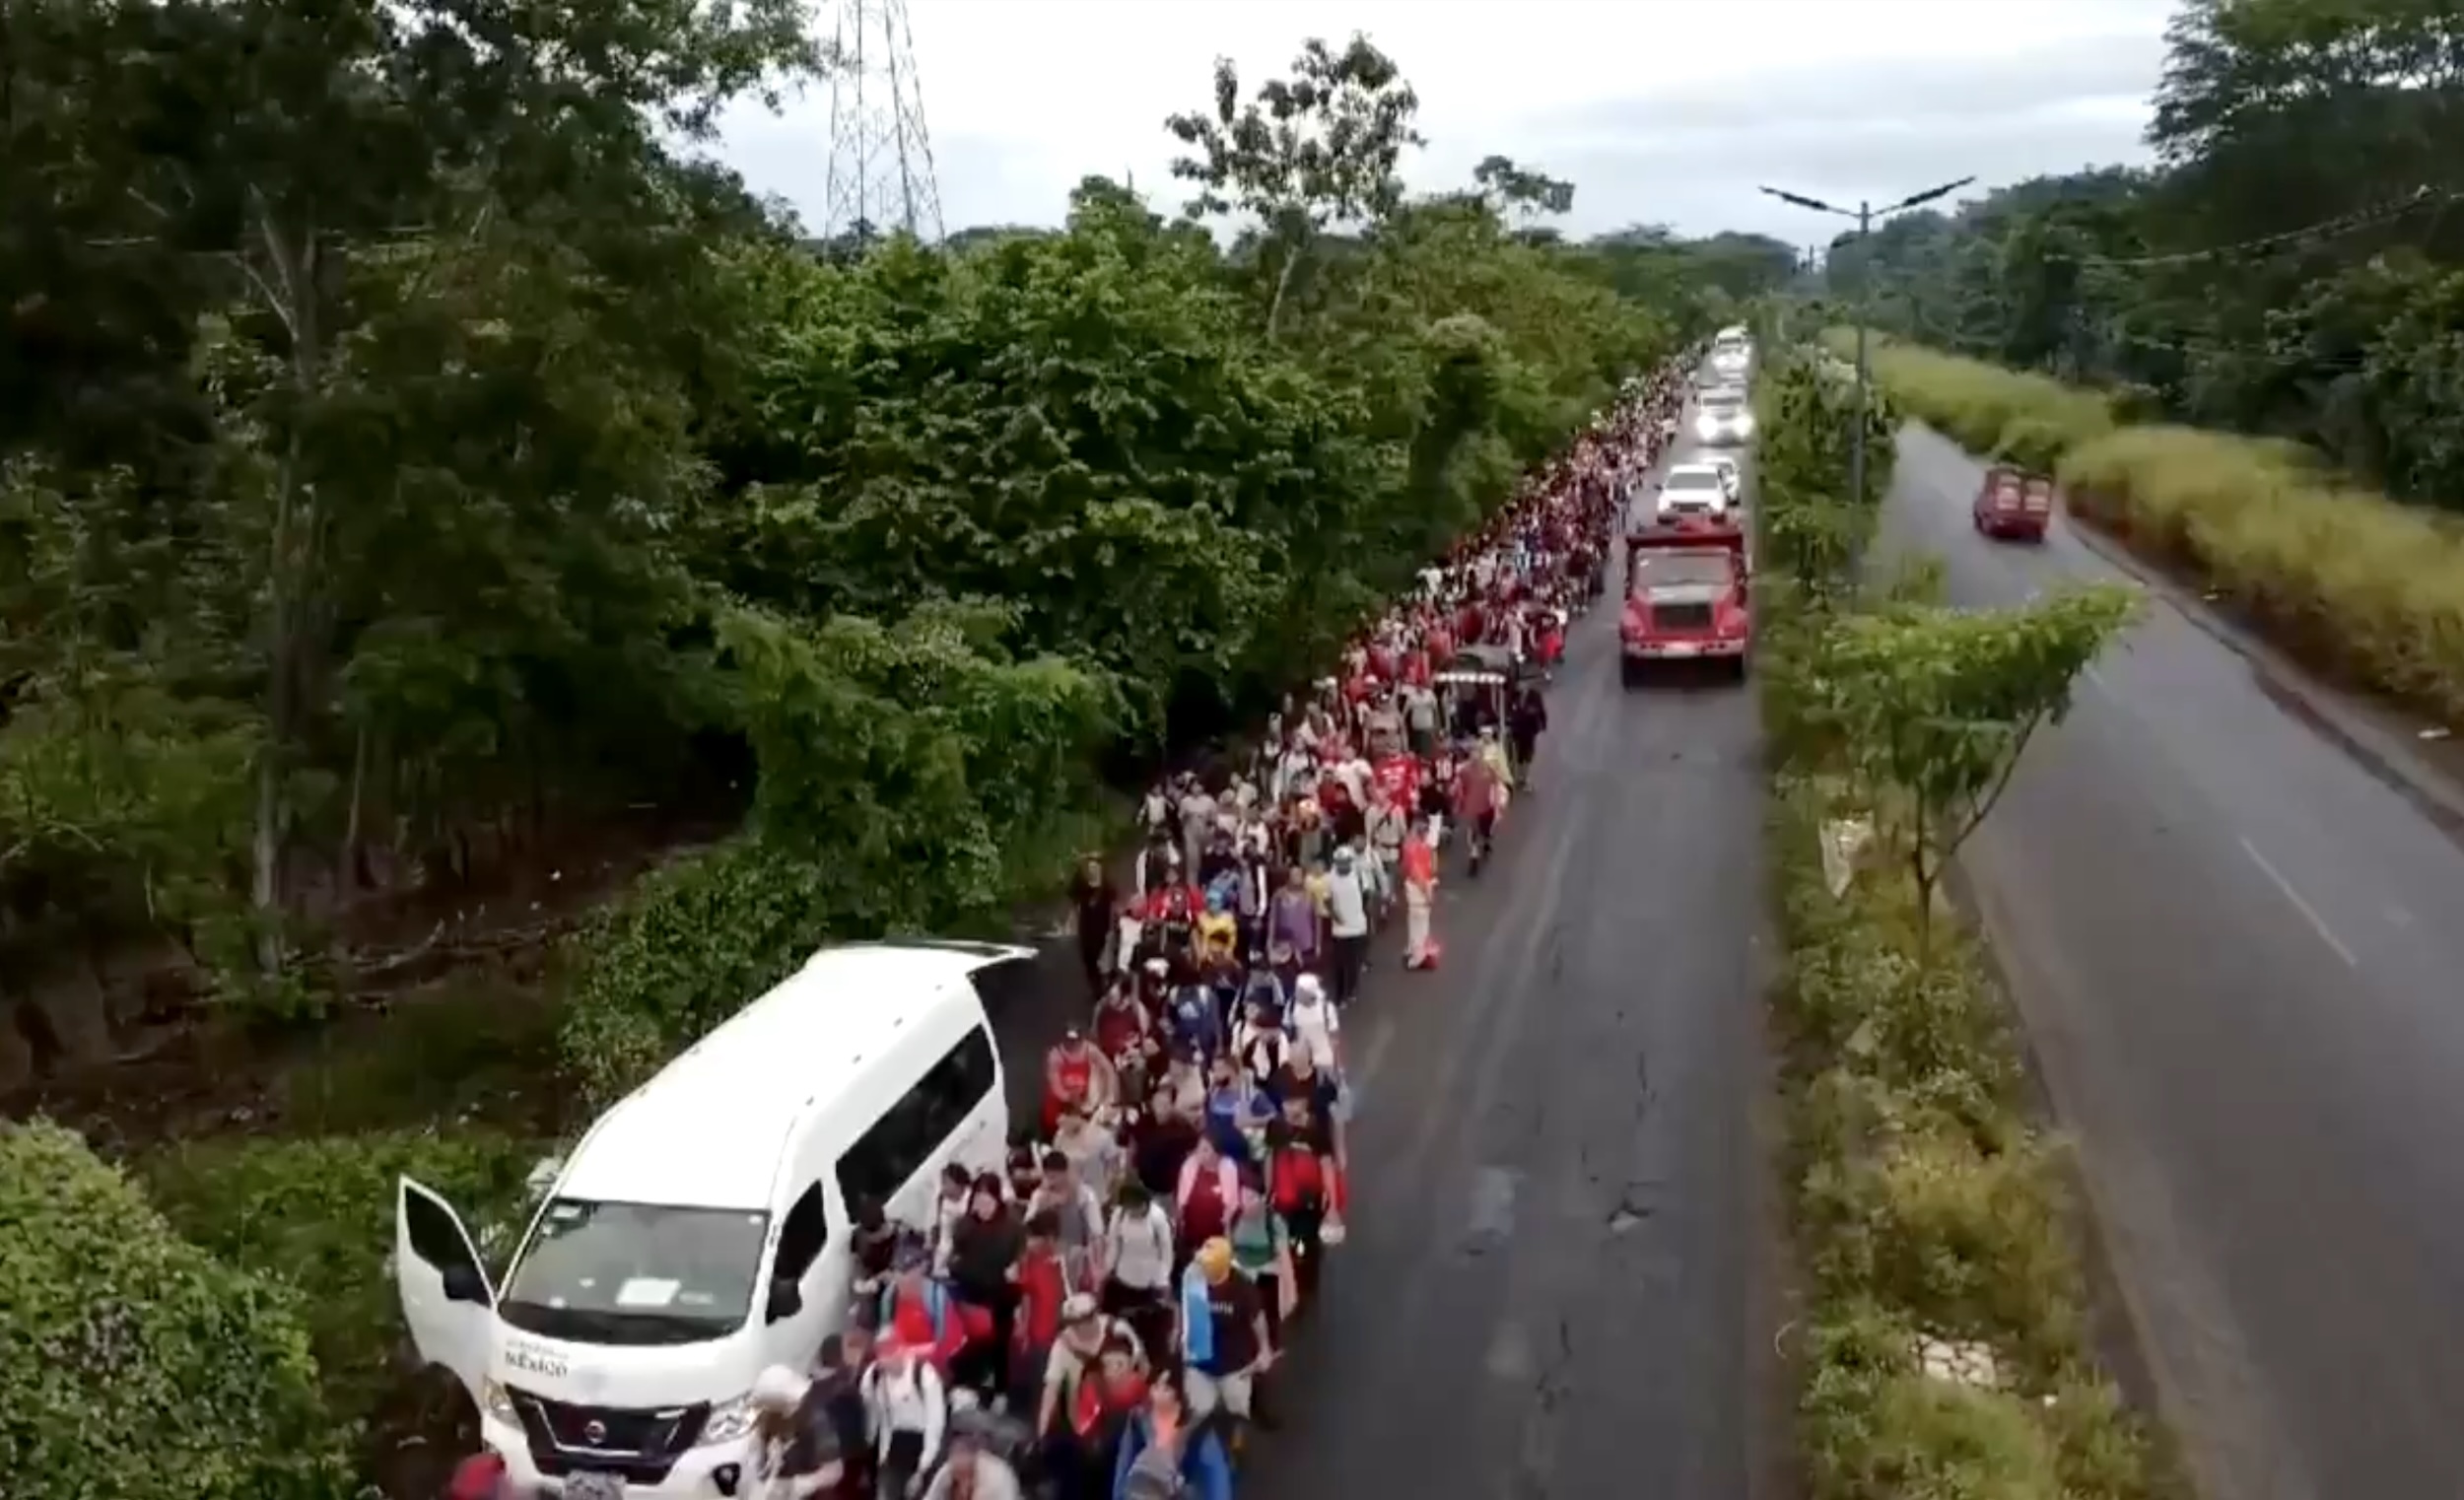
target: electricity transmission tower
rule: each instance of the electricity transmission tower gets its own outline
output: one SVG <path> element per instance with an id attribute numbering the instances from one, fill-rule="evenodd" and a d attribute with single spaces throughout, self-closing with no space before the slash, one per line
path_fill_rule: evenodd
<path id="1" fill-rule="evenodd" d="M 868 238 L 902 229 L 929 243 L 942 238 L 942 222 L 915 60 L 906 0 L 836 0 L 839 66 L 832 83 L 831 150 L 826 182 L 824 239 Z"/>

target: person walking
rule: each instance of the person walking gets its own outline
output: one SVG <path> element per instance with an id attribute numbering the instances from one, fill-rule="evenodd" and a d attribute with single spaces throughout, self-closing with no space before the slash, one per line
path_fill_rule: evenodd
<path id="1" fill-rule="evenodd" d="M 1405 911 L 1405 968 L 1417 970 L 1434 969 L 1440 956 L 1431 931 L 1435 893 L 1438 881 L 1434 849 L 1434 817 L 1424 823 L 1413 824 L 1402 847 L 1400 859 Z"/>
<path id="2" fill-rule="evenodd" d="M 1369 944 L 1371 900 L 1367 880 L 1352 846 L 1337 846 L 1327 881 L 1328 929 L 1332 962 L 1332 997 L 1338 1007 L 1347 1006 L 1357 997 Z"/>

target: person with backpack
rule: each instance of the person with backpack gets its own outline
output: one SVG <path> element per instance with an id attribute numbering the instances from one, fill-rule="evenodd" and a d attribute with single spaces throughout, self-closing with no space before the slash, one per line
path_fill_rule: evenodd
<path id="1" fill-rule="evenodd" d="M 1101 1299 L 1103 1312 L 1122 1319 L 1137 1330 L 1143 1346 L 1150 1351 L 1162 1347 L 1158 1332 L 1169 1329 L 1171 1288 L 1176 1257 L 1176 1240 L 1170 1216 L 1141 1183 L 1131 1181 L 1121 1186 L 1118 1204 L 1107 1224 L 1101 1256 L 1104 1277 Z"/>
<path id="2" fill-rule="evenodd" d="M 897 1341 L 920 1353 L 945 1374 L 971 1340 L 965 1313 L 945 1283 L 930 1274 L 927 1258 L 918 1246 L 903 1248 L 892 1282 L 881 1290 L 875 1321 L 884 1344 Z"/>
<path id="3" fill-rule="evenodd" d="M 1151 1380 L 1147 1404 L 1130 1417 L 1123 1433 L 1116 1463 L 1113 1500 L 1232 1500 L 1233 1480 L 1229 1457 L 1214 1425 L 1194 1417 L 1175 1379 L 1160 1374 Z"/>
<path id="4" fill-rule="evenodd" d="M 1264 1184 L 1254 1179 L 1243 1180 L 1240 1202 L 1225 1235 L 1232 1250 L 1235 1269 L 1257 1288 L 1265 1316 L 1266 1344 L 1270 1353 L 1280 1354 L 1283 1323 L 1294 1309 L 1299 1284 L 1292 1263 L 1292 1245 L 1288 1223 L 1269 1201 Z"/>
<path id="5" fill-rule="evenodd" d="M 947 1388 L 937 1367 L 923 1351 L 895 1341 L 885 1341 L 865 1378 L 866 1406 L 875 1438 L 875 1500 L 919 1500 L 941 1455 L 950 1414 Z"/>

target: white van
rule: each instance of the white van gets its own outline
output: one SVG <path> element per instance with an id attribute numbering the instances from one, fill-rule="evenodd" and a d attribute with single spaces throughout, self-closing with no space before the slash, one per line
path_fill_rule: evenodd
<path id="1" fill-rule="evenodd" d="M 807 1368 L 848 1308 L 853 1211 L 869 1198 L 910 1223 L 927 1225 L 941 1168 L 954 1159 L 977 1171 L 1000 1169 L 1009 1120 L 999 1054 L 988 1019 L 987 987 L 1025 973 L 1033 949 L 953 942 L 903 942 L 823 948 L 794 975 L 718 1028 L 598 1120 L 559 1170 L 496 1290 L 454 1209 L 409 1178 L 399 1182 L 395 1267 L 406 1324 L 424 1362 L 450 1370 L 473 1394 L 487 1444 L 504 1457 L 516 1483 L 558 1489 L 576 1472 L 622 1475 L 631 1497 L 731 1497 L 743 1485 L 748 1391 L 767 1365 Z"/>

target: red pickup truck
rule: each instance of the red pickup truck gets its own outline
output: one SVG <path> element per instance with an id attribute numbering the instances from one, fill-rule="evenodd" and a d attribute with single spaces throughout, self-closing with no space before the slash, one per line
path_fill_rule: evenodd
<path id="1" fill-rule="evenodd" d="M 1972 506 L 1972 522 L 1977 532 L 1990 538 L 2042 542 L 2045 537 L 2054 507 L 2053 480 L 2004 464 L 1987 468 Z"/>
<path id="2" fill-rule="evenodd" d="M 1645 680 L 1653 668 L 1687 661 L 1713 661 L 1740 680 L 1745 677 L 1751 646 L 1750 578 L 1742 528 L 1730 520 L 1691 520 L 1643 528 L 1628 534 L 1628 589 L 1620 624 L 1621 678 L 1629 688 Z"/>

